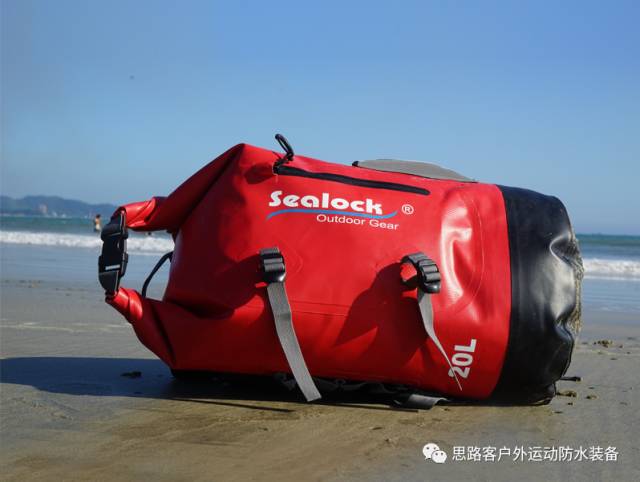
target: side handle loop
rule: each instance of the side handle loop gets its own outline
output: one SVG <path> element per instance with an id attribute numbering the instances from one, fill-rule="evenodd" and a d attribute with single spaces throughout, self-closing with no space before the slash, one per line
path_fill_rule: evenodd
<path id="1" fill-rule="evenodd" d="M 147 289 L 153 277 L 166 261 L 172 259 L 173 251 L 166 253 L 161 257 L 152 270 L 145 280 L 141 292 L 141 297 L 146 298 Z"/>

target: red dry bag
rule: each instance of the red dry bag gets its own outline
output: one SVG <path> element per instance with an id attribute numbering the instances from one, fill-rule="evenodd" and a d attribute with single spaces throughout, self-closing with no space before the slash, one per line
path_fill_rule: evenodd
<path id="1" fill-rule="evenodd" d="M 100 280 L 107 292 L 107 301 L 130 321 L 141 341 L 176 372 L 192 370 L 247 374 L 292 374 L 308 401 L 319 397 L 318 380 L 340 380 L 402 384 L 428 392 L 463 398 L 484 399 L 493 395 L 528 401 L 549 399 L 569 364 L 580 315 L 581 259 L 565 208 L 558 199 L 522 189 L 480 183 L 431 164 L 387 160 L 355 162 L 351 167 L 295 155 L 286 140 L 278 135 L 284 154 L 243 144 L 235 146 L 197 172 L 170 195 L 120 207 L 103 231 L 104 248 L 100 261 Z M 168 230 L 175 240 L 168 283 L 162 301 L 147 298 L 136 291 L 118 286 L 127 260 L 125 244 L 128 229 L 145 231 Z"/>

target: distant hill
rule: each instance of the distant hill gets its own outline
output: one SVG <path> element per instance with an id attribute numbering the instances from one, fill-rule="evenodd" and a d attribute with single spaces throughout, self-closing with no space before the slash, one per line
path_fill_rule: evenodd
<path id="1" fill-rule="evenodd" d="M 39 216 L 62 217 L 92 217 L 98 213 L 108 217 L 115 210 L 117 206 L 109 204 L 90 204 L 76 200 L 70 200 L 55 196 L 27 196 L 19 199 L 15 199 L 4 195 L 0 195 L 0 214 L 7 215 L 22 215 Z"/>

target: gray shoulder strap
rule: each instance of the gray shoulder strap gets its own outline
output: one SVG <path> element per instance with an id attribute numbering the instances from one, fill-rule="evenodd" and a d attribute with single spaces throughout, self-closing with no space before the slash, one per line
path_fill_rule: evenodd
<path id="1" fill-rule="evenodd" d="M 451 362 L 439 339 L 435 333 L 433 311 L 430 294 L 425 292 L 421 287 L 418 287 L 417 294 L 418 305 L 424 328 L 426 332 L 438 349 L 449 366 L 450 368 L 450 372 L 455 380 L 460 390 L 462 390 L 461 384 L 456 375 Z"/>
<path id="2" fill-rule="evenodd" d="M 275 324 L 276 332 L 290 369 L 294 378 L 307 401 L 311 401 L 322 398 L 308 370 L 293 325 L 292 314 L 285 287 L 284 281 L 286 272 L 283 257 L 277 248 L 267 248 L 260 252 L 262 267 L 263 278 L 267 285 L 267 293 Z"/>
<path id="3" fill-rule="evenodd" d="M 352 166 L 381 171 L 401 173 L 413 175 L 427 178 L 445 180 L 451 180 L 463 182 L 477 182 L 454 171 L 437 165 L 424 162 L 395 160 L 387 159 L 374 160 L 354 161 Z"/>
<path id="4" fill-rule="evenodd" d="M 403 281 L 409 286 L 417 288 L 417 299 L 419 311 L 425 332 L 435 345 L 447 363 L 450 369 L 450 374 L 455 380 L 460 390 L 463 390 L 451 362 L 435 331 L 434 324 L 434 316 L 431 295 L 439 293 L 441 288 L 441 275 L 438 267 L 436 263 L 421 252 L 417 252 L 404 256 L 401 263 L 411 264 L 416 271 L 416 276 Z"/>

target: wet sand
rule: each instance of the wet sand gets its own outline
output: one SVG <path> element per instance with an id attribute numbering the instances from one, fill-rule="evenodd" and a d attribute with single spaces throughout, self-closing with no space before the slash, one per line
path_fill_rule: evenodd
<path id="1" fill-rule="evenodd" d="M 522 480 L 640 480 L 639 406 L 640 398 L 640 314 L 586 312 L 584 318 L 585 327 L 568 374 L 582 376 L 582 382 L 560 382 L 559 390 L 575 392 L 575 396 L 557 396 L 550 405 L 531 407 L 493 406 L 438 406 L 429 411 L 399 410 L 383 404 L 351 399 L 309 405 L 270 382 L 240 383 L 185 383 L 174 380 L 164 365 L 139 344 L 129 325 L 103 303 L 99 288 L 84 283 L 62 284 L 49 280 L 4 279 L 1 286 L 0 467 L 1 480 Z M 614 446 L 619 454 L 617 462 L 511 462 L 458 462 L 451 460 L 453 445 L 483 447 Z M 444 465 L 425 460 L 420 451 L 426 442 L 437 442 L 450 456 Z M 609 346 L 593 343 L 601 338 L 614 341 Z"/>

